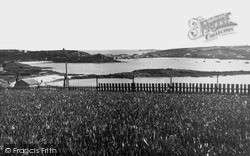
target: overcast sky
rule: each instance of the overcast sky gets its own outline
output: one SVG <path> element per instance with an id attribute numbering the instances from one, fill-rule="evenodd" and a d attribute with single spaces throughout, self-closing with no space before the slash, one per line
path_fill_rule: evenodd
<path id="1" fill-rule="evenodd" d="M 0 49 L 19 49 L 34 50 L 57 49 L 63 48 L 80 50 L 89 49 L 163 49 L 187 47 L 202 46 L 239 45 L 245 45 L 250 43 L 250 21 L 248 17 L 250 16 L 249 2 L 245 0 L 238 1 L 234 0 L 174 0 L 171 1 L 165 0 L 78 0 L 0 0 Z M 189 30 L 188 21 L 192 18 L 199 17 L 208 18 L 227 12 L 232 12 L 230 19 L 239 25 L 235 29 L 235 33 L 220 37 L 212 41 L 204 42 L 204 39 L 194 40 L 190 40 L 187 35 Z"/>

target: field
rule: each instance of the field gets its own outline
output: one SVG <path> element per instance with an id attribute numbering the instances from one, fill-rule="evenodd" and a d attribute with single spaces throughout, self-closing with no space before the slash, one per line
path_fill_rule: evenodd
<path id="1" fill-rule="evenodd" d="M 198 94 L 177 94 L 155 93 L 93 92 L 61 91 L 44 91 L 40 90 L 36 91 L 20 90 L 1 90 L 0 95 L 0 143 L 5 144 L 9 143 L 16 144 L 55 144 L 60 151 L 61 155 L 150 155 L 186 156 L 199 155 L 205 156 L 216 155 L 250 155 L 250 97 L 234 95 Z"/>

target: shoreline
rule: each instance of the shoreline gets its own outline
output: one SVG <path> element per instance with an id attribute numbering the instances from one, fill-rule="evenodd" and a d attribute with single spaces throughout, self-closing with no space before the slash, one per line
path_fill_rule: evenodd
<path id="1" fill-rule="evenodd" d="M 250 75 L 250 71 L 235 71 L 215 72 L 205 72 L 189 70 L 166 69 L 165 69 L 145 69 L 141 70 L 137 70 L 132 72 L 120 73 L 104 75 L 94 75 L 72 74 L 68 74 L 69 80 L 86 79 L 102 78 L 105 79 L 117 79 L 115 78 L 122 79 L 132 79 L 134 75 L 134 78 L 153 78 L 170 77 L 169 73 L 175 73 L 170 76 L 174 78 L 179 77 L 186 77 L 197 78 L 204 77 L 225 76 L 246 75 Z M 41 75 L 35 75 L 27 77 L 23 77 L 22 79 L 34 79 L 40 83 L 42 82 L 42 84 L 47 85 L 62 85 L 64 78 L 64 77 L 63 73 L 58 74 L 48 73 L 49 74 Z M 12 81 L 10 85 L 12 87 L 14 86 L 15 82 L 16 81 Z M 150 74 L 150 72 L 156 72 L 156 74 Z M 162 72 L 165 71 L 164 75 Z"/>
<path id="2" fill-rule="evenodd" d="M 244 70 L 238 71 L 226 71 L 214 72 L 190 70 L 174 69 L 169 68 L 167 69 L 147 69 L 135 70 L 131 72 L 125 72 L 112 74 L 102 75 L 98 75 L 94 74 L 88 75 L 78 74 L 80 75 L 74 74 L 76 75 L 72 74 L 72 78 L 70 79 L 82 79 L 101 78 L 128 78 L 130 79 L 134 77 L 204 77 L 219 76 L 223 76 L 242 75 L 246 75 L 250 74 L 250 71 L 242 71 Z"/>
<path id="3" fill-rule="evenodd" d="M 162 68 L 156 69 L 144 69 L 136 70 L 129 72 L 119 72 L 112 74 L 87 74 L 89 75 L 81 74 L 68 74 L 71 80 L 78 79 L 82 79 L 103 78 L 107 78 L 131 79 L 137 77 L 145 78 L 150 77 L 154 78 L 161 77 L 207 77 L 222 76 L 245 75 L 250 75 L 250 71 L 245 71 L 241 70 L 235 71 L 208 71 L 186 70 L 182 69 Z M 39 82 L 48 83 L 60 82 L 64 80 L 65 73 L 61 73 L 59 72 L 53 71 L 51 67 L 39 67 L 34 65 L 37 63 L 51 63 L 51 61 L 34 61 L 18 62 L 14 61 L 6 63 L 4 68 L 4 72 L 0 73 L 1 84 L 5 83 L 6 84 L 10 83 L 15 83 L 15 76 L 19 74 L 19 79 L 34 79 Z M 199 58 L 202 59 L 210 59 L 208 58 Z M 219 60 L 218 58 L 214 60 Z M 180 58 L 182 57 L 177 57 Z"/>

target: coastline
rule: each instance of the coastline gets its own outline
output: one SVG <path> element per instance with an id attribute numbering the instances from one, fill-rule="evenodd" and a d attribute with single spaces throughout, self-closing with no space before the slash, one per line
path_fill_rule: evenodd
<path id="1" fill-rule="evenodd" d="M 134 77 L 142 78 L 146 78 L 153 77 L 151 78 L 170 77 L 205 77 L 222 76 L 245 75 L 250 75 L 250 71 L 245 71 L 241 70 L 235 71 L 219 71 L 221 72 L 209 71 L 187 70 L 183 69 L 161 68 L 155 69 L 144 69 L 136 70 L 129 72 L 118 72 L 111 74 L 100 74 L 102 75 L 94 74 L 68 74 L 68 76 L 71 80 L 78 79 L 106 78 L 107 79 L 117 78 L 122 79 L 131 79 Z M 7 68 L 5 65 L 5 70 L 0 76 L 1 81 L 0 84 L 7 84 L 11 81 L 11 86 L 14 86 L 16 73 L 20 73 L 25 72 L 29 75 L 23 75 L 19 76 L 19 79 L 34 79 L 45 84 L 58 84 L 62 85 L 65 73 L 57 72 L 52 70 L 52 67 L 41 67 L 36 66 L 36 63 L 54 63 L 50 61 L 37 61 L 15 62 L 15 61 L 7 63 Z M 12 73 L 12 75 L 8 76 L 8 73 Z M 208 59 L 206 58 L 199 58 L 202 59 Z M 7 75 L 4 75 L 5 72 Z"/>
<path id="2" fill-rule="evenodd" d="M 103 75 L 97 75 L 93 74 L 89 75 L 80 75 L 72 76 L 71 80 L 72 79 L 81 79 L 100 78 L 130 78 L 130 79 L 134 77 L 204 77 L 219 76 L 223 76 L 242 75 L 246 75 L 250 74 L 250 71 L 242 71 L 244 70 L 238 71 L 228 71 L 214 72 L 190 70 L 178 69 L 173 69 L 170 68 L 166 69 L 147 69 L 135 70 L 131 72 L 126 72 L 118 73 Z"/>

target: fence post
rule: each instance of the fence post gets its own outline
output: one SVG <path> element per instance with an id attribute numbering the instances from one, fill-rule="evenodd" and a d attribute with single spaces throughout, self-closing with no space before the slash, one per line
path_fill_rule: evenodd
<path id="1" fill-rule="evenodd" d="M 129 86 L 130 88 L 129 83 L 125 83 L 125 89 L 127 93 L 129 90 Z"/>
<path id="2" fill-rule="evenodd" d="M 244 84 L 244 94 L 247 94 L 247 86 L 248 85 Z"/>
<path id="3" fill-rule="evenodd" d="M 231 92 L 232 94 L 235 93 L 234 88 L 234 84 L 231 84 Z"/>
<path id="4" fill-rule="evenodd" d="M 109 84 L 107 82 L 106 85 L 107 89 L 105 90 L 109 91 Z"/>
<path id="5" fill-rule="evenodd" d="M 104 90 L 103 87 L 103 83 L 101 83 L 100 86 L 101 87 L 100 90 L 103 91 Z"/>
<path id="6" fill-rule="evenodd" d="M 115 91 L 115 87 L 113 82 L 112 84 L 111 89 L 111 91 Z"/>
<path id="7" fill-rule="evenodd" d="M 198 84 L 197 82 L 195 88 L 196 86 L 196 92 L 199 92 Z"/>
<path id="8" fill-rule="evenodd" d="M 186 87 L 184 82 L 183 84 L 183 93 L 186 93 L 186 88 L 184 87 Z"/>
<path id="9" fill-rule="evenodd" d="M 134 90 L 131 89 L 133 89 L 130 83 L 128 83 L 128 90 L 129 92 Z"/>
<path id="10" fill-rule="evenodd" d="M 239 94 L 239 84 L 236 84 L 236 94 Z"/>
<path id="11" fill-rule="evenodd" d="M 224 83 L 222 89 L 223 90 L 223 94 L 227 93 L 226 92 L 226 85 Z"/>
<path id="12" fill-rule="evenodd" d="M 221 93 L 221 84 L 219 84 L 219 93 Z"/>
<path id="13" fill-rule="evenodd" d="M 211 84 L 211 93 L 215 92 L 213 90 L 213 84 Z"/>
<path id="14" fill-rule="evenodd" d="M 207 92 L 206 88 L 206 84 L 204 82 L 203 87 L 203 92 L 206 93 Z"/>
<path id="15" fill-rule="evenodd" d="M 146 91 L 146 87 L 144 82 L 143 85 L 143 91 Z"/>
<path id="16" fill-rule="evenodd" d="M 128 87 L 126 82 L 124 85 L 125 88 L 124 88 L 126 92 L 128 91 Z"/>
<path id="17" fill-rule="evenodd" d="M 106 88 L 106 84 L 104 82 L 103 86 L 103 90 L 106 91 L 107 89 Z"/>
<path id="18" fill-rule="evenodd" d="M 115 91 L 118 91 L 118 85 L 119 84 L 115 83 Z"/>
<path id="19" fill-rule="evenodd" d="M 135 92 L 135 83 L 133 83 L 135 82 L 131 83 L 131 88 L 132 92 Z M 129 86 L 129 88 L 130 88 L 130 87 Z"/>
<path id="20" fill-rule="evenodd" d="M 248 95 L 250 95 L 250 84 L 248 84 Z"/>
<path id="21" fill-rule="evenodd" d="M 199 87 L 199 89 L 202 94 L 202 84 L 200 82 Z"/>
<path id="22" fill-rule="evenodd" d="M 240 94 L 243 94 L 243 86 L 244 85 L 240 84 Z"/>
<path id="23" fill-rule="evenodd" d="M 230 84 L 227 84 L 227 93 L 230 94 L 231 89 L 230 88 Z"/>
<path id="24" fill-rule="evenodd" d="M 218 93 L 218 84 L 215 84 L 215 93 Z"/>
<path id="25" fill-rule="evenodd" d="M 171 93 L 174 93 L 175 91 L 175 84 L 173 83 L 171 84 L 169 84 Z M 166 83 L 166 88 L 168 86 Z M 167 89 L 168 88 L 164 89 L 167 90 Z"/>
<path id="26" fill-rule="evenodd" d="M 108 91 L 111 91 L 111 84 L 107 83 L 107 87 Z"/>
<path id="27" fill-rule="evenodd" d="M 175 83 L 175 92 L 178 93 L 178 83 Z"/>
<path id="28" fill-rule="evenodd" d="M 182 85 L 183 84 L 179 83 L 179 93 L 182 93 Z"/>
<path id="29" fill-rule="evenodd" d="M 196 84 L 192 83 L 192 93 L 196 92 L 195 91 L 195 85 Z"/>
<path id="30" fill-rule="evenodd" d="M 98 91 L 99 84 L 98 83 L 98 77 L 96 77 L 96 90 Z"/>
<path id="31" fill-rule="evenodd" d="M 163 85 L 163 90 L 166 91 L 167 89 L 167 84 L 165 82 Z"/>
<path id="32" fill-rule="evenodd" d="M 125 91 L 125 84 L 123 83 L 122 82 L 121 87 L 122 91 Z"/>

